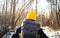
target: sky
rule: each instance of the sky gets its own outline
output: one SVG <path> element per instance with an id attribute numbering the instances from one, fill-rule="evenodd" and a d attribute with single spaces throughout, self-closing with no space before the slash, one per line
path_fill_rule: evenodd
<path id="1" fill-rule="evenodd" d="M 0 11 L 2 9 L 3 1 L 4 0 L 0 0 Z"/>
<path id="2" fill-rule="evenodd" d="M 49 13 L 48 13 L 50 9 L 50 7 L 47 1 L 45 0 L 38 0 L 37 9 L 39 13 L 41 12 L 45 14 L 45 15 L 48 14 L 49 16 Z M 16 5 L 16 10 L 18 10 L 22 7 L 23 1 L 22 0 L 18 0 L 17 4 Z M 34 1 L 31 6 L 31 9 L 35 10 L 36 8 L 36 1 L 34 0 Z M 0 0 L 0 12 L 2 9 L 2 7 L 4 3 L 4 1 L 7 2 L 4 0 Z M 7 1 L 9 1 L 8 4 L 8 11 L 10 8 L 10 0 Z M 25 0 L 25 3 L 29 3 L 27 1 L 29 0 Z M 5 5 L 6 7 L 6 4 Z"/>

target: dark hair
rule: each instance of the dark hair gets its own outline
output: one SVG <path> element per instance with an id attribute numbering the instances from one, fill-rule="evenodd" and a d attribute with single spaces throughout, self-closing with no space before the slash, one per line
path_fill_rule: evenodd
<path id="1" fill-rule="evenodd" d="M 21 33 L 21 27 L 19 27 L 18 29 L 17 27 L 16 33 Z"/>

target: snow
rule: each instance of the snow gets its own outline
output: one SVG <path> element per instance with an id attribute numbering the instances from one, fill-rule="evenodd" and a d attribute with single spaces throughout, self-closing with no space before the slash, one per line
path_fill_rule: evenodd
<path id="1" fill-rule="evenodd" d="M 43 30 L 46 35 L 50 38 L 60 38 L 60 31 L 49 30 L 48 28 L 50 27 L 46 26 L 41 28 L 43 29 Z"/>
<path id="2" fill-rule="evenodd" d="M 42 28 L 44 33 L 50 38 L 60 38 L 60 31 L 56 31 L 48 29 L 50 27 L 46 26 L 44 27 L 40 27 Z M 16 32 L 13 31 L 11 31 L 7 33 L 1 38 L 11 38 L 11 36 Z"/>
<path id="3" fill-rule="evenodd" d="M 11 38 L 12 36 L 15 32 L 13 31 L 9 31 L 11 32 L 7 32 L 2 38 Z"/>

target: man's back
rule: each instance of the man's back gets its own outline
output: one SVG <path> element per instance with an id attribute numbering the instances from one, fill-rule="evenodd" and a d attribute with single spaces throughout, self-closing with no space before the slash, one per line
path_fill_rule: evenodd
<path id="1" fill-rule="evenodd" d="M 37 32 L 40 28 L 40 24 L 35 21 L 30 20 L 26 19 L 28 20 L 25 20 L 23 25 L 24 29 L 23 28 L 24 33 L 29 34 L 37 34 Z"/>
<path id="2" fill-rule="evenodd" d="M 40 24 L 38 23 L 34 20 L 26 19 L 23 23 L 23 28 L 24 26 L 23 30 L 24 34 L 24 38 L 29 38 L 27 37 L 32 38 L 36 38 L 36 34 L 38 34 L 38 30 L 40 29 Z"/>

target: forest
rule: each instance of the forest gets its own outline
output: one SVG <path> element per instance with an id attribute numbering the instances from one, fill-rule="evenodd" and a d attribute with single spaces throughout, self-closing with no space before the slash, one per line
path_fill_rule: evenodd
<path id="1" fill-rule="evenodd" d="M 60 0 L 43 0 L 45 1 L 41 0 L 42 1 L 38 0 L 1 0 L 0 3 L 0 36 L 1 34 L 0 38 L 1 37 L 9 31 L 9 29 L 14 29 L 20 26 L 23 21 L 26 17 L 26 13 L 27 14 L 29 10 L 33 10 L 37 11 L 37 20 L 40 24 L 40 27 L 48 26 L 50 30 L 58 30 L 56 31 L 60 30 Z"/>

